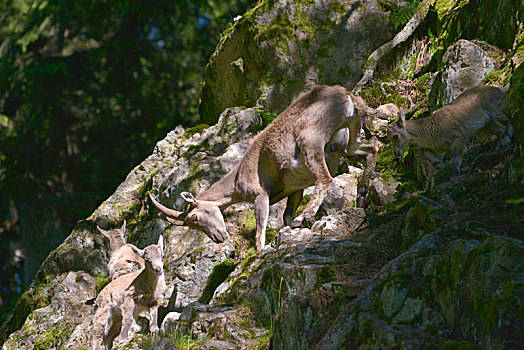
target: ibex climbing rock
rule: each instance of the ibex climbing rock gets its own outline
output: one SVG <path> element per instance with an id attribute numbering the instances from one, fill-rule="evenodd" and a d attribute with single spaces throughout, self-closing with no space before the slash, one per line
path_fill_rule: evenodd
<path id="1" fill-rule="evenodd" d="M 144 267 L 144 260 L 135 251 L 134 246 L 127 244 L 124 237 L 126 230 L 126 223 L 125 221 L 120 229 L 113 229 L 108 231 L 104 230 L 97 226 L 97 229 L 110 240 L 110 250 L 109 273 L 111 280 L 128 273 L 134 272 Z"/>
<path id="2" fill-rule="evenodd" d="M 387 132 L 388 139 L 392 142 L 394 153 L 398 156 L 402 155 L 410 143 L 414 143 L 425 151 L 426 159 L 430 162 L 433 157 L 431 153 L 438 153 L 451 152 L 452 156 L 451 160 L 452 164 L 453 176 L 459 176 L 463 157 L 470 139 L 481 131 L 486 130 L 496 134 L 500 139 L 499 143 L 510 144 L 513 131 L 510 121 L 502 114 L 502 102 L 504 94 L 504 89 L 488 86 L 478 86 L 466 90 L 455 99 L 452 103 L 436 110 L 430 117 L 406 121 L 403 111 L 400 112 L 400 117 L 398 121 L 389 125 Z"/>
<path id="3" fill-rule="evenodd" d="M 142 250 L 130 245 L 144 260 L 145 266 L 140 270 L 120 276 L 112 281 L 101 291 L 96 300 L 96 310 L 94 318 L 93 339 L 93 350 L 99 350 L 103 344 L 106 349 L 111 349 L 115 339 L 119 334 L 119 340 L 123 342 L 127 340 L 129 330 L 134 320 L 141 312 L 148 311 L 150 315 L 150 330 L 153 334 L 158 332 L 158 307 L 163 303 L 166 286 L 163 268 L 163 237 L 160 236 L 158 243 L 154 245 L 149 245 Z"/>
<path id="4" fill-rule="evenodd" d="M 265 129 L 256 136 L 239 164 L 229 173 L 196 198 L 191 193 L 183 192 L 182 196 L 189 205 L 189 211 L 181 212 L 167 208 L 159 203 L 150 195 L 152 201 L 168 218 L 171 223 L 183 224 L 206 233 L 213 241 L 220 243 L 229 237 L 221 210 L 235 203 L 247 201 L 253 202 L 256 221 L 256 247 L 259 252 L 265 246 L 265 231 L 268 219 L 269 206 L 287 197 L 287 203 L 284 215 L 284 223 L 298 228 L 306 221 L 312 220 L 323 200 L 333 180 L 332 175 L 336 172 L 340 157 L 348 154 L 366 156 L 377 152 L 374 146 L 361 144 L 358 140 L 361 124 L 359 117 L 349 92 L 345 88 L 338 86 L 318 86 L 301 96 L 285 110 Z M 302 200 L 303 189 L 314 184 L 315 191 L 302 214 L 293 220 L 295 212 Z"/>

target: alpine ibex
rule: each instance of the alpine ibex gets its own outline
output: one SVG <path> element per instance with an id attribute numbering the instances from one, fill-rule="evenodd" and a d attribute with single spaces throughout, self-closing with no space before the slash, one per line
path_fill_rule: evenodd
<path id="1" fill-rule="evenodd" d="M 361 124 L 358 114 L 348 91 L 343 87 L 318 86 L 301 96 L 285 110 L 264 130 L 256 136 L 240 162 L 232 171 L 196 198 L 191 193 L 183 192 L 182 197 L 189 205 L 189 211 L 181 212 L 167 208 L 159 203 L 149 194 L 154 205 L 168 216 L 168 220 L 173 223 L 183 224 L 206 233 L 214 242 L 221 243 L 228 237 L 225 222 L 221 211 L 232 204 L 244 201 L 253 201 L 256 221 L 256 247 L 259 252 L 265 246 L 265 231 L 268 219 L 269 206 L 287 197 L 287 204 L 284 214 L 284 222 L 294 227 L 301 227 L 304 221 L 311 221 L 319 208 L 332 181 L 332 176 L 337 170 L 340 156 L 348 154 L 366 156 L 376 153 L 376 148 L 372 145 L 361 144 L 358 140 Z M 302 199 L 303 189 L 315 183 L 315 191 L 302 214 L 293 220 L 296 210 Z"/>
<path id="2" fill-rule="evenodd" d="M 97 309 L 94 316 L 93 345 L 93 350 L 99 350 L 103 343 L 106 349 L 111 349 L 115 338 L 119 333 L 119 340 L 123 342 L 127 340 L 129 330 L 134 318 L 144 311 L 149 311 L 150 317 L 150 330 L 153 334 L 158 332 L 158 308 L 163 302 L 166 287 L 163 269 L 163 237 L 160 236 L 158 243 L 154 245 L 150 245 L 141 250 L 130 244 L 137 254 L 144 259 L 145 266 L 140 270 L 120 276 L 112 281 L 101 291 L 96 300 Z"/>
<path id="3" fill-rule="evenodd" d="M 451 152 L 452 171 L 454 176 L 460 175 L 460 169 L 465 151 L 469 140 L 481 131 L 486 130 L 498 135 L 501 141 L 509 145 L 513 132 L 512 126 L 502 112 L 503 89 L 489 86 L 477 86 L 466 90 L 455 99 L 452 103 L 436 110 L 430 117 L 406 121 L 402 109 L 398 121 L 389 125 L 387 132 L 388 139 L 392 142 L 395 155 L 401 157 L 408 145 L 413 142 L 421 148 L 426 149 L 426 158 L 430 161 L 432 157 L 431 152 L 436 153 Z"/>
<path id="4" fill-rule="evenodd" d="M 97 229 L 110 240 L 110 250 L 109 273 L 111 280 L 112 280 L 122 275 L 136 271 L 144 267 L 144 260 L 135 251 L 134 246 L 127 244 L 124 237 L 126 230 L 126 223 L 125 219 L 121 228 L 106 231 L 97 226 Z"/>

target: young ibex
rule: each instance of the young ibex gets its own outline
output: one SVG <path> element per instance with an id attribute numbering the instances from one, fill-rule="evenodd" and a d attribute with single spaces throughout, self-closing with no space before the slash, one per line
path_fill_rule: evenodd
<path id="1" fill-rule="evenodd" d="M 342 87 L 318 86 L 301 96 L 284 111 L 264 130 L 256 136 L 240 163 L 228 174 L 196 198 L 190 193 L 184 191 L 181 195 L 190 206 L 189 212 L 181 212 L 164 207 L 150 195 L 151 199 L 155 206 L 168 216 L 170 222 L 187 225 L 192 228 L 202 231 L 217 243 L 223 242 L 228 236 L 223 216 L 220 211 L 233 204 L 244 201 L 253 201 L 256 221 L 256 247 L 259 252 L 265 246 L 265 231 L 268 219 L 269 206 L 287 197 L 287 204 L 284 214 L 285 223 L 294 227 L 301 227 L 303 222 L 312 220 L 323 200 L 338 166 L 340 156 L 347 154 L 366 156 L 376 153 L 376 147 L 359 143 L 357 139 L 360 132 L 361 123 L 353 102 L 348 91 Z M 303 189 L 315 183 L 315 192 L 301 215 L 293 220 L 294 214 L 302 199 Z"/>
<path id="2" fill-rule="evenodd" d="M 406 121 L 403 111 L 400 112 L 400 117 L 398 121 L 389 125 L 387 132 L 388 139 L 392 142 L 395 155 L 401 157 L 408 145 L 413 142 L 418 146 L 426 150 L 426 159 L 431 160 L 432 156 L 430 152 L 436 153 L 451 152 L 452 171 L 454 176 L 459 176 L 463 156 L 469 140 L 482 130 L 487 130 L 499 136 L 501 143 L 510 144 L 513 130 L 508 120 L 502 113 L 502 102 L 504 90 L 496 87 L 486 86 L 478 86 L 466 90 L 455 99 L 451 104 L 444 106 L 433 113 L 430 117 Z"/>
<path id="3" fill-rule="evenodd" d="M 115 229 L 107 231 L 97 226 L 97 229 L 110 240 L 110 250 L 109 273 L 111 280 L 112 280 L 122 275 L 136 271 L 144 267 L 144 260 L 135 251 L 134 246 L 127 244 L 124 237 L 126 230 L 126 220 L 120 229 Z"/>
<path id="4" fill-rule="evenodd" d="M 150 330 L 153 334 L 158 332 L 158 308 L 163 302 L 165 290 L 165 282 L 163 268 L 163 238 L 161 235 L 157 245 L 150 245 L 141 250 L 130 244 L 137 254 L 144 259 L 145 266 L 140 270 L 120 276 L 112 281 L 101 291 L 96 300 L 96 310 L 94 319 L 93 340 L 93 350 L 99 350 L 103 343 L 106 349 L 111 349 L 115 338 L 119 333 L 119 340 L 126 341 L 128 336 L 128 332 L 134 318 L 144 311 L 149 311 L 150 317 Z"/>

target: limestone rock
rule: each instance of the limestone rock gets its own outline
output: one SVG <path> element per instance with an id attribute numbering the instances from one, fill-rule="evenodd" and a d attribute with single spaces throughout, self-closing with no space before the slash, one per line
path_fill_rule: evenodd
<path id="1" fill-rule="evenodd" d="M 376 205 L 381 206 L 393 202 L 397 191 L 396 188 L 401 183 L 395 180 L 391 177 L 387 178 L 387 179 L 378 173 L 374 173 L 370 182 L 369 192 L 368 197 L 370 202 L 374 203 Z"/>
<path id="2" fill-rule="evenodd" d="M 349 166 L 348 173 L 342 174 L 334 178 L 334 180 L 326 195 L 317 215 L 319 216 L 326 215 L 331 215 L 345 208 L 355 206 L 357 194 L 357 187 L 358 179 L 362 172 L 362 170 L 353 166 Z"/>
<path id="3" fill-rule="evenodd" d="M 488 44 L 478 41 L 472 41 L 461 39 L 454 45 L 448 48 L 443 58 L 443 68 L 441 72 L 435 79 L 431 88 L 430 95 L 430 110 L 433 111 L 452 102 L 466 89 L 479 85 L 484 77 L 488 74 L 499 68 L 499 64 L 500 56 L 504 54 L 498 49 L 490 47 Z M 497 52 L 499 57 L 496 56 Z"/>

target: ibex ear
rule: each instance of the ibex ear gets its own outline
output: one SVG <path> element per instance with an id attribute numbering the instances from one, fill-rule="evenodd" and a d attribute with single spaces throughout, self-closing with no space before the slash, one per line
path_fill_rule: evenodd
<path id="1" fill-rule="evenodd" d="M 104 235 L 105 236 L 109 238 L 110 238 L 110 235 L 107 233 L 109 232 L 103 229 L 98 226 L 97 227 L 98 231 Z"/>
<path id="2" fill-rule="evenodd" d="M 161 235 L 160 234 L 159 239 L 157 245 L 159 246 L 160 250 L 162 250 L 163 252 L 164 247 L 163 236 Z"/>
<path id="3" fill-rule="evenodd" d="M 198 202 L 195 197 L 191 193 L 187 192 L 183 192 L 182 191 L 181 196 L 186 202 L 194 205 L 198 204 Z"/>
<path id="4" fill-rule="evenodd" d="M 125 235 L 126 231 L 126 220 L 124 220 L 122 226 L 120 230 L 121 230 L 122 235 Z"/>
<path id="5" fill-rule="evenodd" d="M 144 250 L 142 249 L 137 248 L 135 245 L 131 244 L 129 244 L 129 245 L 135 253 L 142 257 L 144 254 Z"/>
<path id="6" fill-rule="evenodd" d="M 399 112 L 399 116 L 398 123 L 399 125 L 402 129 L 405 128 L 405 114 L 403 109 L 401 108 Z"/>

